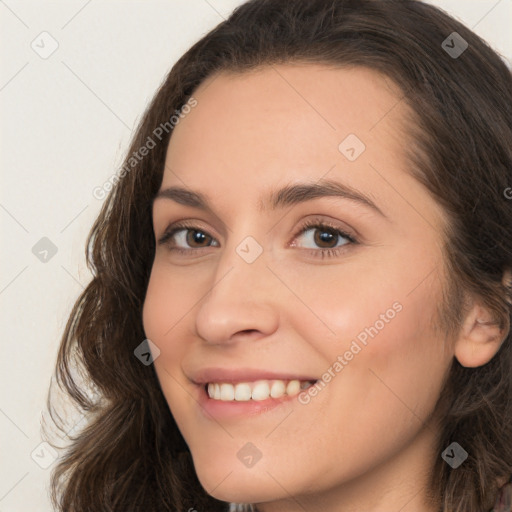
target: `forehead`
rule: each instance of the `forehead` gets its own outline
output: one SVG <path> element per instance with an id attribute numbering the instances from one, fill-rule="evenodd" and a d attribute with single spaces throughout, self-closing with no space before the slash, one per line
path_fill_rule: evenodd
<path id="1" fill-rule="evenodd" d="M 262 67 L 243 73 L 220 72 L 204 81 L 193 94 L 198 104 L 174 129 L 169 143 L 162 187 L 181 185 L 203 191 L 213 197 L 234 189 L 257 208 L 265 191 L 299 181 L 315 181 L 326 178 L 340 181 L 380 199 L 380 204 L 391 206 L 397 199 L 397 191 L 402 189 L 410 201 L 423 200 L 426 192 L 407 172 L 405 149 L 408 143 L 404 120 L 410 119 L 410 111 L 398 86 L 386 76 L 370 69 L 359 67 L 340 67 L 306 64 L 282 64 Z"/>
<path id="2" fill-rule="evenodd" d="M 273 140 L 278 147 L 286 138 L 292 143 L 298 135 L 303 143 L 306 130 L 312 143 L 316 145 L 321 139 L 325 139 L 326 145 L 348 133 L 367 134 L 367 140 L 374 130 L 388 128 L 392 125 L 397 131 L 404 112 L 407 108 L 402 99 L 402 94 L 397 85 L 384 75 L 368 68 L 356 67 L 336 67 L 324 65 L 300 64 L 283 64 L 260 67 L 243 73 L 221 72 L 211 76 L 193 93 L 199 103 L 189 121 L 180 123 L 194 129 L 201 123 L 201 131 L 206 135 L 204 128 L 211 127 L 214 115 L 217 124 L 236 126 L 244 130 L 234 133 L 216 133 L 217 137 L 226 141 L 233 137 L 240 141 L 258 134 L 267 144 Z M 182 131 L 176 126 L 173 137 Z M 285 134 L 280 130 L 286 126 Z"/>
<path id="3" fill-rule="evenodd" d="M 310 160 L 312 156 L 331 161 L 340 158 L 339 144 L 350 134 L 356 135 L 368 149 L 390 147 L 396 140 L 406 106 L 402 100 L 400 90 L 387 77 L 370 69 L 358 67 L 344 68 L 305 64 L 283 64 L 262 67 L 243 73 L 222 72 L 209 77 L 193 94 L 199 104 L 174 128 L 169 145 L 169 157 L 173 159 L 197 158 L 214 152 L 218 158 L 233 161 L 239 157 L 251 159 L 259 164 L 276 157 L 298 161 L 302 159 Z M 182 145 L 196 147 L 194 154 L 187 151 L 177 151 Z"/>

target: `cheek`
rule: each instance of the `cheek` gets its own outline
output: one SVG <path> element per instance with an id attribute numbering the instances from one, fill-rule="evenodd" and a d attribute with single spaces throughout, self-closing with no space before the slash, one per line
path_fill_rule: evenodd
<path id="1" fill-rule="evenodd" d="M 453 358 L 441 337 L 436 337 L 432 325 L 436 318 L 438 301 L 441 296 L 441 284 L 435 272 L 425 279 L 436 265 L 431 257 L 420 269 L 412 265 L 405 267 L 396 262 L 411 261 L 402 254 L 392 262 L 368 265 L 366 271 L 343 272 L 337 276 L 327 279 L 327 267 L 308 274 L 307 280 L 302 281 L 298 293 L 317 318 L 310 314 L 295 314 L 295 330 L 322 355 L 327 364 L 324 370 L 336 375 L 313 400 L 352 436 L 345 420 L 349 416 L 357 425 L 369 425 L 368 435 L 371 439 L 371 426 L 381 423 L 389 428 L 396 427 L 395 421 L 417 428 L 419 418 L 425 419 L 437 401 L 444 378 Z M 335 409 L 326 397 L 332 393 L 337 396 L 334 401 L 343 405 Z M 318 283 L 332 283 L 321 288 Z"/>
<path id="2" fill-rule="evenodd" d="M 143 307 L 143 324 L 146 337 L 159 347 L 160 354 L 154 361 L 155 370 L 162 391 L 170 409 L 182 432 L 188 430 L 179 422 L 185 415 L 186 410 L 183 406 L 188 396 L 183 391 L 183 387 L 176 382 L 180 377 L 179 366 L 187 344 L 173 342 L 174 339 L 183 339 L 185 322 L 179 320 L 185 316 L 185 307 L 183 294 L 178 293 L 175 280 L 169 279 L 168 274 L 159 266 L 154 266 L 152 270 Z"/>
<path id="3" fill-rule="evenodd" d="M 180 281 L 162 264 L 155 263 L 151 272 L 143 308 L 143 324 L 146 336 L 150 339 L 165 341 L 166 345 L 170 345 L 169 341 L 178 330 L 183 327 L 186 314 L 190 312 L 197 300 L 192 293 L 183 293 L 189 288 L 193 288 Z"/>
<path id="4" fill-rule="evenodd" d="M 159 274 L 158 267 L 153 265 L 147 289 L 142 312 L 144 330 L 146 335 L 150 339 L 160 337 L 164 327 L 164 313 L 165 295 L 166 284 Z"/>
<path id="5" fill-rule="evenodd" d="M 415 428 L 428 417 L 438 398 L 444 377 L 450 366 L 452 358 L 442 339 L 435 337 L 431 326 L 436 314 L 436 298 L 426 288 L 409 295 L 404 294 L 395 301 L 380 301 L 366 309 L 372 313 L 365 319 L 353 310 L 353 318 L 358 318 L 353 324 L 348 320 L 350 327 L 347 332 L 356 333 L 349 337 L 341 339 L 331 354 L 332 361 L 340 354 L 343 358 L 342 379 L 337 379 L 336 390 L 340 400 L 347 400 L 347 391 L 350 396 L 350 414 L 359 425 L 381 425 L 385 428 Z M 350 318 L 351 309 L 346 309 L 346 317 Z"/>
<path id="6" fill-rule="evenodd" d="M 163 393 L 173 413 L 177 403 L 182 401 L 183 387 L 177 383 L 181 378 L 180 364 L 186 352 L 187 344 L 178 342 L 191 336 L 185 332 L 187 324 L 187 313 L 190 314 L 193 307 L 194 301 L 179 291 L 176 280 L 169 278 L 169 272 L 158 266 L 154 266 L 150 278 L 142 312 L 145 336 L 159 348 L 159 354 L 154 361 L 154 367 Z"/>

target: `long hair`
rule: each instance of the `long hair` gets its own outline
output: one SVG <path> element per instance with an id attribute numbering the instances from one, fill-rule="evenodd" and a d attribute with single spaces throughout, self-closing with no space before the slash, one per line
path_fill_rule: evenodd
<path id="1" fill-rule="evenodd" d="M 150 512 L 227 509 L 227 504 L 208 495 L 197 480 L 191 455 L 164 398 L 153 365 L 143 365 L 133 352 L 146 339 L 142 322 L 142 309 L 155 250 L 151 203 L 162 182 L 167 145 L 172 134 L 171 117 L 177 119 L 198 86 L 211 75 L 225 71 L 240 73 L 262 66 L 291 62 L 364 67 L 376 70 L 397 83 L 412 114 L 410 140 L 403 148 L 410 162 L 410 172 L 443 208 L 449 224 L 443 236 L 448 298 L 439 308 L 442 330 L 447 336 L 458 332 L 463 314 L 463 292 L 477 294 L 493 313 L 496 323 L 508 329 L 505 341 L 489 363 L 477 368 L 465 368 L 454 360 L 437 405 L 442 417 L 436 462 L 431 472 L 429 494 L 438 497 L 440 512 L 482 512 L 492 508 L 499 488 L 512 475 L 512 392 L 511 287 L 502 285 L 503 272 L 512 267 L 512 75 L 498 54 L 469 29 L 436 7 L 414 0 L 251 0 L 236 8 L 231 15 L 192 46 L 172 67 L 141 119 L 123 164 L 88 236 L 85 259 L 94 277 L 75 303 L 64 331 L 54 376 L 60 388 L 85 416 L 85 426 L 72 434 L 56 414 L 51 414 L 57 427 L 66 435 L 68 445 L 52 471 L 51 498 L 61 512 Z M 441 452 L 455 440 L 470 454 L 464 464 L 453 471 L 441 457 Z M 450 52 L 455 38 L 468 44 L 458 56 Z M 152 140 L 155 144 L 142 159 L 133 157 Z M 55 402 L 48 393 L 50 414 Z"/>

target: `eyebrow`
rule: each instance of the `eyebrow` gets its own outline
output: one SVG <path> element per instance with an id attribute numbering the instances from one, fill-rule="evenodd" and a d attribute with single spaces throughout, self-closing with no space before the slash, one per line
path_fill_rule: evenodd
<path id="1" fill-rule="evenodd" d="M 388 216 L 380 209 L 370 197 L 346 184 L 330 180 L 320 180 L 319 182 L 313 183 L 305 183 L 288 185 L 271 193 L 264 201 L 260 200 L 258 206 L 260 213 L 270 210 L 274 210 L 301 203 L 320 197 L 337 197 L 355 201 L 373 210 L 385 218 L 389 220 Z M 170 187 L 158 191 L 154 199 L 155 200 L 162 198 L 170 199 L 182 205 L 197 208 L 214 214 L 210 206 L 207 197 L 201 193 L 181 187 Z"/>

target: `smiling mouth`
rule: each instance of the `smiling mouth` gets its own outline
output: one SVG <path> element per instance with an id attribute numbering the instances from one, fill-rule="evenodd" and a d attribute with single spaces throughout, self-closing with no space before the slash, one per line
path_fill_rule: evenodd
<path id="1" fill-rule="evenodd" d="M 261 380 L 250 382 L 231 383 L 223 382 L 208 383 L 203 386 L 210 399 L 221 401 L 238 401 L 242 402 L 253 401 L 262 401 L 271 398 L 280 398 L 286 396 L 294 396 L 318 382 L 315 380 L 300 381 L 295 379 L 291 380 L 284 380 L 275 379 L 271 380 Z"/>

